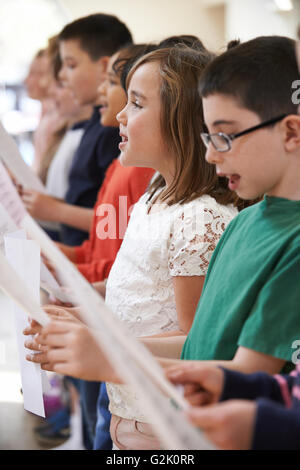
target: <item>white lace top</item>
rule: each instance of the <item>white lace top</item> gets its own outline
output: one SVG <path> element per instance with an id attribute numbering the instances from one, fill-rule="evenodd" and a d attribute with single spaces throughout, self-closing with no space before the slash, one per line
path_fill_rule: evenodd
<path id="1" fill-rule="evenodd" d="M 174 276 L 202 276 L 206 274 L 210 259 L 218 241 L 227 225 L 238 212 L 232 205 L 226 206 L 220 205 L 212 197 L 205 195 L 183 205 L 177 204 L 170 206 L 159 204 L 154 205 L 148 215 L 148 194 L 144 194 L 133 209 L 124 239 L 110 273 L 106 288 L 106 303 L 129 328 L 135 337 L 148 336 L 178 329 L 178 324 L 172 278 Z M 110 400 L 110 412 L 127 419 L 146 420 L 139 406 L 138 399 L 130 387 L 123 385 L 107 384 L 107 389 Z"/>

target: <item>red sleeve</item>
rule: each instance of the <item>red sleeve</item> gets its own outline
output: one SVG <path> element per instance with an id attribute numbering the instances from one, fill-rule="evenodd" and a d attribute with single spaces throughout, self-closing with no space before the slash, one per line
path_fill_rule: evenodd
<path id="1" fill-rule="evenodd" d="M 91 243 L 90 240 L 86 240 L 82 245 L 78 246 L 75 247 L 75 263 L 78 264 L 85 263 L 87 254 L 88 253 L 90 252 L 90 247 Z"/>
<path id="2" fill-rule="evenodd" d="M 102 281 L 108 277 L 110 271 L 115 259 L 105 259 L 101 259 L 90 263 L 81 264 L 77 264 L 77 267 L 80 272 L 90 283 Z"/>

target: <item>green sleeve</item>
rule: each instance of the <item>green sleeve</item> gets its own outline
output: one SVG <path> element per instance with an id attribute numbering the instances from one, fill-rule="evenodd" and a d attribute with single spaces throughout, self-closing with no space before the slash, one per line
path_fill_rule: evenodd
<path id="1" fill-rule="evenodd" d="M 291 345 L 295 340 L 300 339 L 300 288 L 299 284 L 300 262 L 300 241 L 298 240 L 284 252 L 279 261 L 275 266 L 268 280 L 262 287 L 250 314 L 243 326 L 238 342 L 239 346 L 241 346 L 286 360 L 291 362 L 294 350 Z"/>

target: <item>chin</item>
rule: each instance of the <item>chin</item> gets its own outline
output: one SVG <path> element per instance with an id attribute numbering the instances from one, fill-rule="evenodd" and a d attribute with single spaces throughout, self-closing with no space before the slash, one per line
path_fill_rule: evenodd
<path id="1" fill-rule="evenodd" d="M 120 163 L 125 167 L 135 166 L 136 167 L 141 167 L 145 166 L 141 164 L 142 163 L 133 158 L 130 158 L 130 156 L 126 155 L 126 152 L 121 152 L 120 157 Z"/>
<path id="2" fill-rule="evenodd" d="M 250 191 L 242 190 L 241 191 L 237 190 L 236 193 L 238 196 L 240 198 L 244 200 L 250 200 L 248 201 L 254 200 L 261 197 L 261 195 L 254 191 Z"/>

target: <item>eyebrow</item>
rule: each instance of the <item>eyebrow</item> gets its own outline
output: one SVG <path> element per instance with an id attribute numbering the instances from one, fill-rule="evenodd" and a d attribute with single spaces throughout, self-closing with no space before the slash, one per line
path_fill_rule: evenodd
<path id="1" fill-rule="evenodd" d="M 218 121 L 214 121 L 212 125 L 215 126 L 227 124 L 229 125 L 236 124 L 236 121 L 220 120 L 216 120 Z"/>

